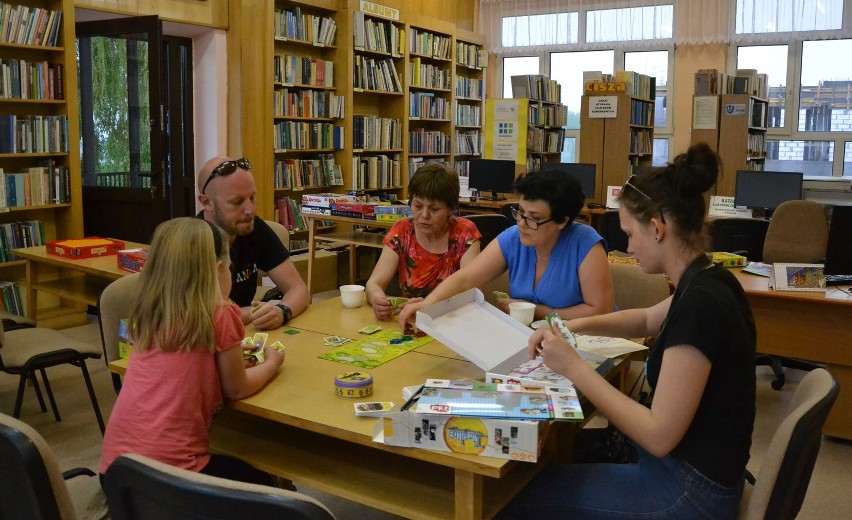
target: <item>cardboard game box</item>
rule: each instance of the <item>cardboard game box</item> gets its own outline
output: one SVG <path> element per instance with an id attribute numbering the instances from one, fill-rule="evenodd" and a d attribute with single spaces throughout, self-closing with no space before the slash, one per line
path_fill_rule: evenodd
<path id="1" fill-rule="evenodd" d="M 135 249 L 124 249 L 119 251 L 117 255 L 117 267 L 122 270 L 134 273 L 141 271 L 147 259 L 149 249 L 137 248 Z"/>
<path id="2" fill-rule="evenodd" d="M 714 264 L 720 264 L 724 267 L 743 267 L 746 265 L 747 261 L 746 257 L 740 255 L 724 252 L 707 252 L 708 256 Z"/>
<path id="3" fill-rule="evenodd" d="M 65 239 L 49 241 L 46 244 L 46 251 L 48 254 L 76 259 L 81 259 L 101 256 L 114 255 L 126 246 L 123 241 L 97 237 L 86 237 L 78 239 Z"/>

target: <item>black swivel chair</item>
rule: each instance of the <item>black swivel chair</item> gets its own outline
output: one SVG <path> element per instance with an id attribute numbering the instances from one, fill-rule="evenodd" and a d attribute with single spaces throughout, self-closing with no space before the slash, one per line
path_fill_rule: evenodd
<path id="1" fill-rule="evenodd" d="M 621 228 L 619 214 L 617 210 L 615 211 L 607 211 L 602 215 L 601 234 L 606 242 L 606 246 L 607 252 L 612 251 L 616 251 L 627 252 L 628 246 L 628 238 Z"/>
<path id="2" fill-rule="evenodd" d="M 464 217 L 470 220 L 475 224 L 482 235 L 481 244 L 481 249 L 483 249 L 504 230 L 516 224 L 513 219 L 507 218 L 501 214 L 478 214 Z"/>
<path id="3" fill-rule="evenodd" d="M 759 262 L 763 260 L 763 247 L 769 224 L 769 220 L 745 218 L 716 218 L 711 221 L 709 228 L 712 244 L 712 251 L 727 252 L 741 254 L 747 257 L 749 261 L 755 261 Z"/>

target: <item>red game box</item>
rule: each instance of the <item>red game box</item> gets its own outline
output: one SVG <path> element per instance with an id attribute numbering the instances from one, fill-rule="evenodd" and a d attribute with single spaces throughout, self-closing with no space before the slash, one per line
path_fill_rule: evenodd
<path id="1" fill-rule="evenodd" d="M 77 239 L 65 239 L 50 241 L 46 242 L 46 253 L 53 255 L 67 257 L 73 259 L 81 259 L 101 256 L 114 255 L 126 246 L 123 241 L 96 237 L 86 237 Z"/>
<path id="2" fill-rule="evenodd" d="M 135 249 L 120 250 L 117 255 L 117 265 L 119 269 L 133 273 L 141 271 L 146 262 L 149 251 L 148 249 L 139 248 Z"/>

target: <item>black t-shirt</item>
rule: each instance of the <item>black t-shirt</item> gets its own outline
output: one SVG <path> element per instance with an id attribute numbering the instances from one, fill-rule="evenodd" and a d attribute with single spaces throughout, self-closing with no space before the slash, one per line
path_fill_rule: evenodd
<path id="1" fill-rule="evenodd" d="M 658 381 L 664 350 L 670 346 L 690 345 L 702 352 L 712 363 L 710 374 L 695 416 L 682 440 L 671 454 L 684 460 L 710 479 L 724 486 L 734 486 L 742 480 L 749 453 L 755 414 L 755 387 L 756 383 L 754 361 L 756 342 L 756 331 L 751 310 L 741 286 L 734 276 L 722 267 L 711 265 L 703 255 L 689 267 L 678 285 L 659 337 L 647 360 L 647 374 L 649 383 L 653 389 Z"/>
<path id="2" fill-rule="evenodd" d="M 243 236 L 237 236 L 230 249 L 231 268 L 233 285 L 230 294 L 230 299 L 242 307 L 249 306 L 254 298 L 257 288 L 257 277 L 259 269 L 268 272 L 289 258 L 289 252 L 275 233 L 260 217 L 255 216 L 253 233 Z M 199 213 L 198 217 L 203 218 L 203 214 Z"/>

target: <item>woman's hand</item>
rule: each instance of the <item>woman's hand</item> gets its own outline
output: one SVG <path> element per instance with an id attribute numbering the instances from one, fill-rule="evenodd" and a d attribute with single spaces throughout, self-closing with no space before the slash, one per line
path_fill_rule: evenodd
<path id="1" fill-rule="evenodd" d="M 271 346 L 267 345 L 264 349 L 264 357 L 265 359 L 264 364 L 268 363 L 275 366 L 277 370 L 283 363 L 285 358 L 285 353 Z"/>
<path id="2" fill-rule="evenodd" d="M 391 317 L 393 309 L 388 297 L 384 295 L 371 298 L 371 305 L 375 316 L 378 320 L 383 321 L 387 320 Z"/>
<path id="3" fill-rule="evenodd" d="M 413 326 L 416 319 L 416 312 L 425 306 L 422 298 L 412 298 L 402 307 L 398 316 L 398 322 L 401 330 L 405 331 L 408 327 L 409 322 Z"/>
<path id="4" fill-rule="evenodd" d="M 576 364 L 584 362 L 577 352 L 565 339 L 558 327 L 547 324 L 535 331 L 528 341 L 528 351 L 532 359 L 539 355 L 547 367 L 556 372 L 569 378 L 571 371 Z"/>

